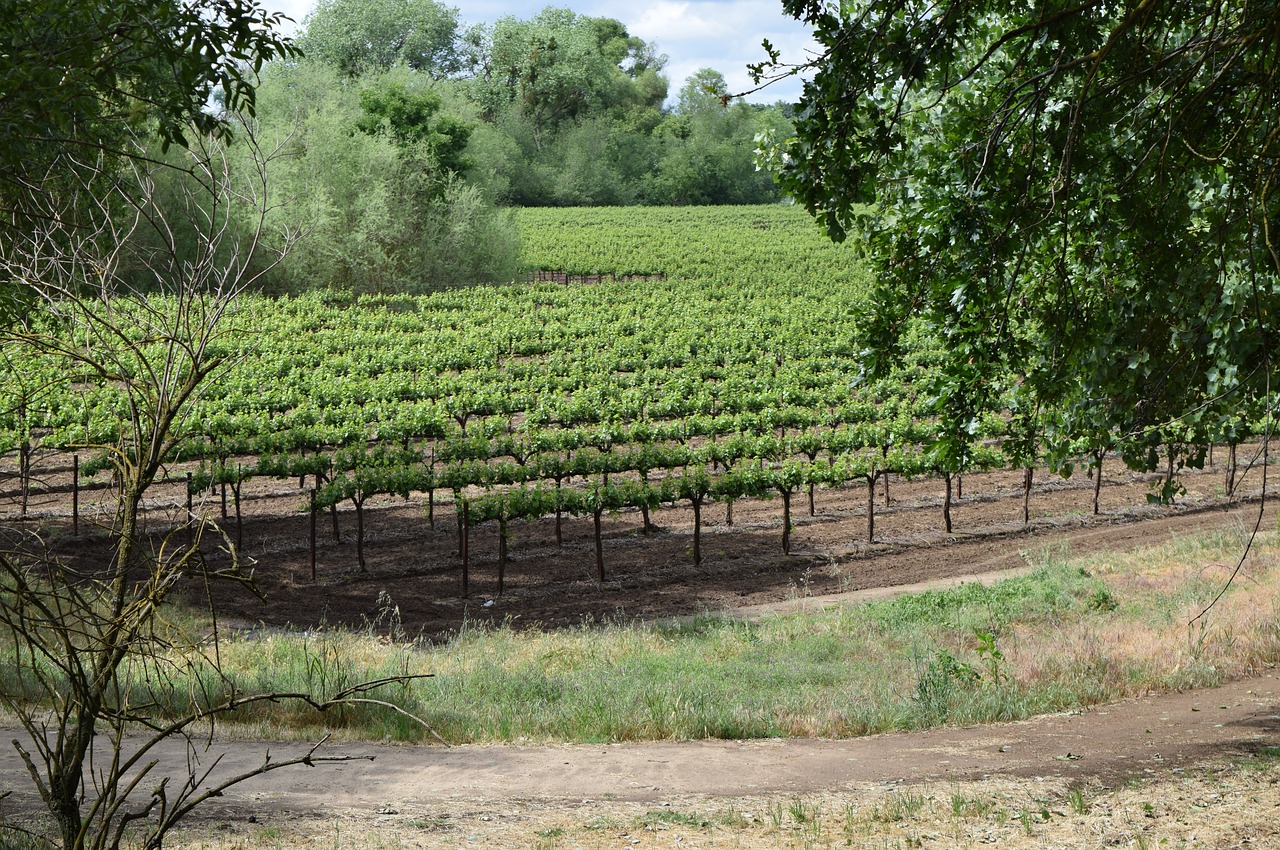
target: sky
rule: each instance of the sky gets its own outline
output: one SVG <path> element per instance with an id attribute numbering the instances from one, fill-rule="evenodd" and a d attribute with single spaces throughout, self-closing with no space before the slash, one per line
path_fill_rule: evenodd
<path id="1" fill-rule="evenodd" d="M 744 92 L 752 87 L 745 65 L 766 59 L 761 43 L 765 38 L 782 51 L 783 62 L 802 62 L 817 48 L 806 27 L 783 13 L 780 0 L 633 0 L 629 2 L 608 2 L 604 0 L 557 0 L 549 5 L 563 6 L 583 15 L 620 19 L 630 34 L 655 44 L 659 53 L 668 56 L 665 72 L 670 82 L 670 103 L 685 80 L 700 68 L 712 68 L 724 75 L 731 92 Z M 443 0 L 444 5 L 457 7 L 464 28 L 476 23 L 489 23 L 506 16 L 529 20 L 548 3 L 522 3 L 509 0 Z M 800 95 L 802 82 L 791 77 L 746 98 L 753 102 L 795 101 Z M 262 0 L 265 8 L 282 12 L 301 24 L 314 4 L 314 0 Z"/>

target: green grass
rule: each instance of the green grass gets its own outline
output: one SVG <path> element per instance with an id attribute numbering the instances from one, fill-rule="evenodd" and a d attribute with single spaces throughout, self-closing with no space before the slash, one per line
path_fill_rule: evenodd
<path id="1" fill-rule="evenodd" d="M 1140 585 L 1104 581 L 1095 564 L 1048 552 L 1036 572 L 987 587 L 974 584 L 828 612 L 779 615 L 755 623 L 710 614 L 671 625 L 620 623 L 550 632 L 468 627 L 440 646 L 396 650 L 368 674 L 385 675 L 402 670 L 434 672 L 435 677 L 400 690 L 394 696 L 449 741 L 599 741 L 712 738 L 752 738 L 797 735 L 846 736 L 943 724 L 1014 719 L 1100 701 L 1165 683 L 1211 685 L 1222 676 L 1213 665 L 1184 664 L 1175 674 L 1104 644 L 1085 652 L 1059 652 L 1053 637 L 1059 629 L 1115 630 L 1117 622 L 1162 623 L 1218 588 L 1195 569 L 1179 580 Z M 1238 541 L 1225 535 L 1152 553 L 1152 561 L 1215 559 L 1232 550 Z M 342 653 L 358 654 L 358 637 L 314 634 L 307 640 L 332 652 L 330 677 L 349 683 L 365 668 L 342 669 Z M 405 720 L 375 721 L 373 710 L 357 716 L 375 737 L 418 738 L 422 732 Z M 298 670 L 296 638 L 273 638 L 271 671 Z M 1030 653 L 1038 674 L 1020 675 Z M 1044 636 L 1044 646 L 1031 646 L 1030 635 Z"/>

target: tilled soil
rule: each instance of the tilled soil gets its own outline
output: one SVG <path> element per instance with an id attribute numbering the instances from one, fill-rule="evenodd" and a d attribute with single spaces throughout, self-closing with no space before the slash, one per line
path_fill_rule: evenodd
<path id="1" fill-rule="evenodd" d="M 1023 523 L 1023 473 L 1007 471 L 963 476 L 963 494 L 953 500 L 951 534 L 944 531 L 941 481 L 890 479 L 888 506 L 882 483 L 876 490 L 874 541 L 869 543 L 865 487 L 816 491 L 813 517 L 804 492 L 793 496 L 790 553 L 782 552 L 782 499 L 738 501 L 729 524 L 725 505 L 704 506 L 700 564 L 694 565 L 692 510 L 687 506 L 655 510 L 648 533 L 637 510 L 604 517 L 602 533 L 605 581 L 598 581 L 592 520 L 565 516 L 558 543 L 554 517 L 509 523 L 508 558 L 499 592 L 499 538 L 496 522 L 470 531 L 465 596 L 455 514 L 451 502 L 436 503 L 429 521 L 426 496 L 370 499 L 364 508 L 364 547 L 356 545 L 356 513 L 349 505 L 337 512 L 338 539 L 329 512 L 316 517 L 315 580 L 311 580 L 312 533 L 305 492 L 293 482 L 254 481 L 245 486 L 239 523 L 230 497 L 226 520 L 217 494 L 195 503 L 195 510 L 216 521 L 253 570 L 259 597 L 233 585 L 214 586 L 220 615 L 228 625 L 282 627 L 386 625 L 394 609 L 406 634 L 440 637 L 470 622 L 553 628 L 607 620 L 651 619 L 774 605 L 792 600 L 965 577 L 1023 566 L 1044 550 L 1083 552 L 1135 547 L 1206 528 L 1254 525 L 1262 470 L 1241 477 L 1234 499 L 1225 499 L 1223 467 L 1184 473 L 1186 492 L 1172 507 L 1149 506 L 1147 497 L 1160 476 L 1133 474 L 1111 459 L 1105 467 L 1098 514 L 1093 514 L 1093 482 L 1081 472 L 1066 480 L 1038 469 L 1028 504 L 1031 522 Z M 81 494 L 79 536 L 71 535 L 70 465 L 64 457 L 50 457 L 36 471 L 47 492 L 30 497 L 26 527 L 39 527 L 53 550 L 87 567 L 102 556 L 107 536 L 93 518 L 105 516 L 108 492 L 101 487 Z M 150 503 L 149 526 L 158 535 L 175 528 L 184 510 L 181 471 L 171 472 L 174 483 L 158 487 Z M 13 479 L 0 492 L 7 519 L 18 514 Z M 224 561 L 219 537 L 207 532 L 205 549 L 214 565 Z"/>

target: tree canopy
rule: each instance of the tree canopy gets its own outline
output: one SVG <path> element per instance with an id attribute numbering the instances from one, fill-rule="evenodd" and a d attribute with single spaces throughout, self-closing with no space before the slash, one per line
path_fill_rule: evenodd
<path id="1" fill-rule="evenodd" d="M 266 10 L 255 0 L 126 0 L 110 3 L 86 3 L 79 0 L 0 0 L 0 210 L 11 223 L 30 215 L 49 216 L 49 182 L 74 170 L 74 163 L 127 152 L 123 140 L 130 132 L 153 131 L 164 144 L 185 144 L 189 132 L 217 134 L 226 127 L 221 115 L 206 108 L 213 96 L 228 110 L 252 114 L 254 106 L 253 80 L 264 62 L 296 53 L 291 41 L 276 32 L 284 16 Z"/>
<path id="2" fill-rule="evenodd" d="M 506 17 L 489 27 L 476 28 L 469 36 L 475 46 L 476 68 L 469 85 L 471 96 L 489 118 L 516 107 L 540 140 L 588 114 L 660 107 L 667 94 L 666 78 L 659 75 L 666 60 L 649 44 L 631 35 L 617 20 L 579 15 L 566 9 L 547 7 L 529 21 Z"/>
<path id="3" fill-rule="evenodd" d="M 903 328 L 919 316 L 947 341 L 951 355 L 937 390 L 938 408 L 953 424 L 954 452 L 964 453 L 966 427 L 984 407 L 1010 403 L 1049 430 L 1051 446 L 1064 453 L 1073 435 L 1102 429 L 1142 445 L 1162 439 L 1160 429 L 1173 419 L 1211 438 L 1250 405 L 1271 402 L 1280 260 L 1272 233 L 1280 171 L 1280 112 L 1277 108 L 1280 6 L 1255 0 L 1119 3 L 1096 0 L 1037 0 L 1015 5 L 988 0 L 857 0 L 835 7 L 819 0 L 783 0 L 787 12 L 810 25 L 823 49 L 796 111 L 794 138 L 765 146 L 784 188 L 800 200 L 836 240 L 855 230 L 864 240 L 880 284 L 865 323 L 870 367 L 885 362 Z M 770 48 L 770 60 L 755 68 L 758 79 L 791 71 Z"/>
<path id="4" fill-rule="evenodd" d="M 447 76 L 459 69 L 460 58 L 457 49 L 459 9 L 427 0 L 319 0 L 315 9 L 308 15 L 304 34 L 299 42 L 306 55 L 336 68 L 347 77 L 369 72 L 385 71 L 399 64 L 437 76 Z"/>

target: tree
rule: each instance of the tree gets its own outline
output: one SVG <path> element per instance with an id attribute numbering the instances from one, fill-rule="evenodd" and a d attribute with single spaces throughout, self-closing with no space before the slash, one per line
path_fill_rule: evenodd
<path id="1" fill-rule="evenodd" d="M 784 188 L 808 207 L 835 240 L 854 230 L 865 240 L 879 285 L 865 325 L 872 371 L 886 367 L 904 328 L 920 319 L 945 341 L 948 353 L 935 394 L 957 440 L 967 440 L 981 410 L 1014 402 L 1020 410 L 1056 410 L 1075 433 L 1119 433 L 1142 444 L 1159 440 L 1156 425 L 1208 409 L 1243 409 L 1252 398 L 1270 399 L 1280 293 L 1280 254 L 1273 239 L 1280 143 L 1276 55 L 1280 43 L 1280 8 L 1253 0 L 1127 4 L 1038 0 L 1021 5 L 965 0 L 860 0 L 837 8 L 812 0 L 783 0 L 786 11 L 810 25 L 823 48 L 796 111 L 795 137 L 763 146 Z M 792 71 L 766 43 L 770 58 L 753 69 L 759 82 Z M 1062 462 L 1072 434 L 1049 432 L 1051 460 Z M 1140 451 L 1125 458 L 1145 464 Z"/>
<path id="2" fill-rule="evenodd" d="M 689 77 L 679 91 L 676 109 L 676 113 L 683 116 L 693 116 L 717 108 L 723 108 L 727 102 L 729 91 L 726 80 L 720 72 L 710 68 L 702 68 Z"/>
<path id="3" fill-rule="evenodd" d="M 400 80 L 386 80 L 379 86 L 371 86 L 361 90 L 359 102 L 364 114 L 356 123 L 359 129 L 372 135 L 385 131 L 406 156 L 416 156 L 429 161 L 431 167 L 445 174 L 462 175 L 471 165 L 464 153 L 472 129 L 466 123 L 454 116 L 441 114 L 442 98 L 430 89 L 414 89 Z"/>
<path id="4" fill-rule="evenodd" d="M 274 31 L 286 18 L 261 7 L 256 0 L 126 0 L 110 3 L 86 3 L 75 0 L 0 0 L 0 211 L 6 224 L 23 231 L 34 217 L 63 214 L 46 202 L 50 192 L 64 186 L 71 191 L 96 171 L 100 154 L 129 157 L 143 154 L 128 144 L 132 133 L 153 130 L 165 146 L 186 143 L 191 133 L 217 135 L 229 126 L 222 115 L 205 108 L 215 94 L 226 110 L 252 114 L 255 103 L 253 81 L 263 62 L 297 54 L 291 41 Z"/>
<path id="5" fill-rule="evenodd" d="M 791 128 L 778 109 L 722 98 L 724 87 L 723 78 L 716 72 L 703 68 L 682 87 L 677 111 L 663 122 L 657 134 L 662 142 L 662 149 L 647 180 L 645 196 L 650 203 L 677 204 L 725 204 L 768 203 L 777 199 L 778 190 L 769 174 L 757 167 L 754 155 L 757 136 L 763 133 L 786 134 Z"/>
<path id="6" fill-rule="evenodd" d="M 666 79 L 659 74 L 665 61 L 643 40 L 630 36 L 619 21 L 582 15 L 549 6 L 528 22 L 507 16 L 488 28 L 476 28 L 467 35 L 475 53 L 473 75 L 467 89 L 484 116 L 491 121 L 512 110 L 517 111 L 533 128 L 535 143 L 539 148 L 560 130 L 586 118 L 659 106 L 667 94 Z"/>
<path id="7" fill-rule="evenodd" d="M 348 81 L 322 63 L 305 61 L 291 64 L 276 63 L 264 71 L 256 128 L 261 137 L 287 140 L 287 154 L 268 164 L 274 200 L 267 219 L 270 226 L 303 233 L 294 251 L 267 280 L 273 290 L 293 291 L 328 286 L 353 292 L 414 293 L 445 286 L 511 278 L 517 265 L 518 243 L 513 224 L 457 173 L 469 166 L 469 123 L 444 112 L 432 81 L 423 74 L 402 67 Z"/>
<path id="8" fill-rule="evenodd" d="M 354 77 L 373 72 L 386 71 L 399 64 L 437 78 L 445 78 L 460 69 L 458 46 L 458 9 L 427 0 L 321 0 L 305 20 L 305 31 L 298 42 L 308 57 L 336 68 L 343 76 Z"/>

